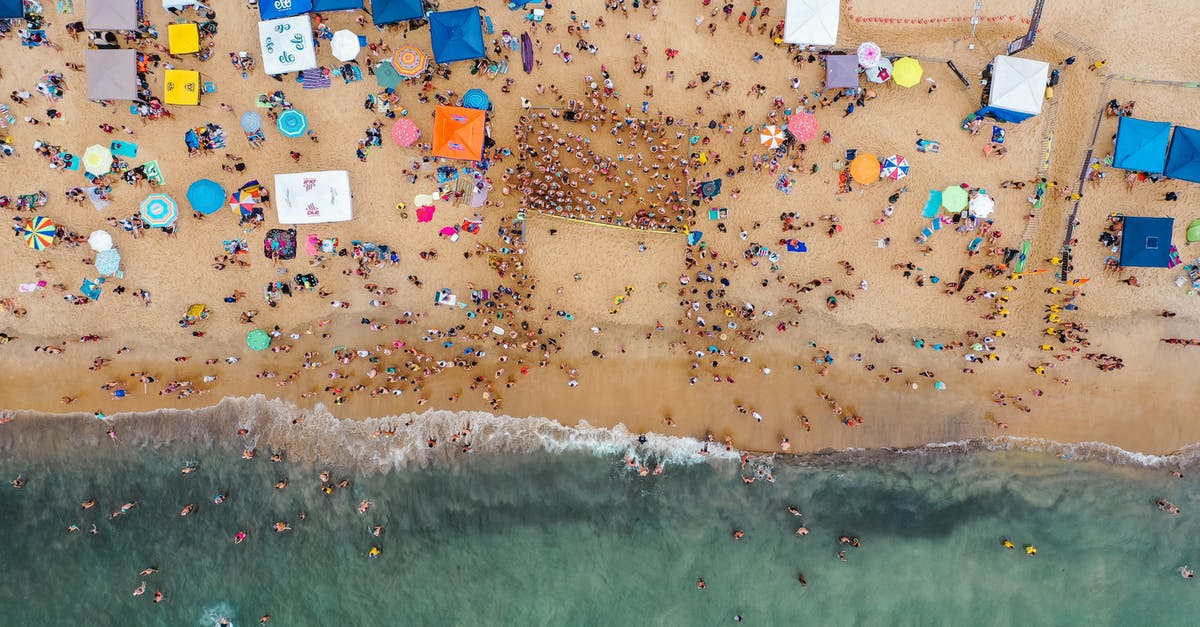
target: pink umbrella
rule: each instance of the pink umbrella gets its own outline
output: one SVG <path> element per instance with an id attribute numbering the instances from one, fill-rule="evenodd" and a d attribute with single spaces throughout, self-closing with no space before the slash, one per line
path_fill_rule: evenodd
<path id="1" fill-rule="evenodd" d="M 398 118 L 393 126 L 391 135 L 396 144 L 405 147 L 410 146 L 418 140 L 421 134 L 416 124 L 411 119 L 405 118 Z"/>
<path id="2" fill-rule="evenodd" d="M 819 128 L 815 115 L 807 111 L 799 111 L 790 115 L 788 119 L 787 128 L 797 140 L 802 143 L 806 143 L 816 137 Z"/>

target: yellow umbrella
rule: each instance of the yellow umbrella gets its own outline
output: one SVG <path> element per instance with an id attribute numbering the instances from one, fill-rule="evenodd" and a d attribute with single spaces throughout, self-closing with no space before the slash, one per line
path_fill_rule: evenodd
<path id="1" fill-rule="evenodd" d="M 98 144 L 90 146 L 86 149 L 82 156 L 85 171 L 96 176 L 101 176 L 110 172 L 112 163 L 113 156 L 110 148 Z"/>
<path id="2" fill-rule="evenodd" d="M 874 154 L 864 153 L 857 156 L 850 164 L 849 168 L 852 179 L 856 182 L 862 184 L 868 184 L 876 181 L 880 178 L 881 166 L 879 160 Z"/>
<path id="3" fill-rule="evenodd" d="M 200 75 L 198 71 L 182 70 L 166 70 L 164 79 L 165 85 L 164 102 L 169 105 L 198 105 L 200 98 Z"/>
<path id="4" fill-rule="evenodd" d="M 171 54 L 184 54 L 197 53 L 200 49 L 198 25 L 194 23 L 168 24 L 168 33 L 169 49 Z"/>
<path id="5" fill-rule="evenodd" d="M 911 87 L 919 83 L 923 76 L 923 69 L 920 64 L 916 59 L 909 57 L 903 57 L 893 63 L 893 69 L 892 73 L 894 82 L 899 85 L 906 88 Z"/>

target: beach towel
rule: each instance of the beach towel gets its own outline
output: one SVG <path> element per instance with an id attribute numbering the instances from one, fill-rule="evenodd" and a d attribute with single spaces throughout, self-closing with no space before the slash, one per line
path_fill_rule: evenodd
<path id="1" fill-rule="evenodd" d="M 417 216 L 417 221 L 420 223 L 431 222 L 435 212 L 435 207 L 431 205 L 426 205 L 417 208 L 416 212 Z"/>
<path id="2" fill-rule="evenodd" d="M 793 239 L 787 241 L 787 250 L 790 252 L 806 252 L 808 251 L 806 243 L 798 240 Z"/>
<path id="3" fill-rule="evenodd" d="M 294 259 L 296 255 L 296 229 L 271 229 L 267 233 L 264 239 L 264 256 L 270 259 L 275 258 L 282 260 L 287 260 Z"/>
<path id="4" fill-rule="evenodd" d="M 1005 130 L 999 126 L 993 125 L 992 132 L 992 142 L 999 144 L 1003 144 L 1006 136 Z"/>
<path id="5" fill-rule="evenodd" d="M 40 281 L 36 282 L 19 284 L 19 292 L 24 293 L 29 293 L 37 291 L 46 285 L 46 281 Z"/>
<path id="6" fill-rule="evenodd" d="M 301 73 L 302 81 L 302 89 L 315 89 L 332 87 L 331 77 L 326 75 L 319 67 L 318 69 L 305 70 Z"/>
<path id="7" fill-rule="evenodd" d="M 63 169 L 74 171 L 79 171 L 80 167 L 80 159 L 74 155 L 68 154 L 64 156 L 64 160 L 66 164 Z"/>
<path id="8" fill-rule="evenodd" d="M 132 158 L 136 158 L 139 146 L 133 142 L 112 141 L 110 145 L 110 149 L 112 153 L 118 156 Z"/>
<path id="9" fill-rule="evenodd" d="M 309 234 L 306 239 L 305 246 L 307 254 L 313 256 L 319 254 L 321 241 L 320 237 L 315 234 Z"/>
<path id="10" fill-rule="evenodd" d="M 92 186 L 85 189 L 88 198 L 97 211 L 102 210 L 111 204 L 109 201 L 100 198 L 100 191 L 98 187 Z"/>
<path id="11" fill-rule="evenodd" d="M 929 198 L 922 212 L 922 217 L 929 219 L 934 218 L 939 212 L 942 202 L 942 191 L 938 190 L 930 190 L 929 194 Z"/>

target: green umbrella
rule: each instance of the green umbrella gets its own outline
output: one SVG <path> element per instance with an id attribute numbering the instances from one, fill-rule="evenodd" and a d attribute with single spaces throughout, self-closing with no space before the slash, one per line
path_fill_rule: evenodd
<path id="1" fill-rule="evenodd" d="M 968 195 L 966 190 L 960 186 L 957 185 L 948 187 L 943 191 L 942 204 L 949 212 L 956 213 L 961 211 L 968 206 Z"/>
<path id="2" fill-rule="evenodd" d="M 1200 219 L 1198 219 L 1189 224 L 1186 233 L 1186 239 L 1188 243 L 1200 241 Z"/>
<path id="3" fill-rule="evenodd" d="M 394 88 L 404 79 L 401 75 L 390 61 L 383 61 L 375 68 L 375 72 L 377 83 L 380 87 L 387 88 Z"/>
<path id="4" fill-rule="evenodd" d="M 270 345 L 272 338 L 268 333 L 260 329 L 256 329 L 249 332 L 246 338 L 247 346 L 252 350 L 259 351 L 266 350 Z"/>

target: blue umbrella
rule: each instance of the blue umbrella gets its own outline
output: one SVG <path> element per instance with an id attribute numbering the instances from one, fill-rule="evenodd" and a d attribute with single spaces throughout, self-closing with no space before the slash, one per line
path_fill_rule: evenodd
<path id="1" fill-rule="evenodd" d="M 490 104 L 490 97 L 481 89 L 474 88 L 467 91 L 462 98 L 462 106 L 468 108 L 480 110 L 487 110 Z"/>
<path id="2" fill-rule="evenodd" d="M 299 137 L 303 135 L 307 129 L 307 119 L 305 115 L 299 111 L 294 109 L 289 109 L 281 114 L 278 119 L 277 124 L 278 129 L 284 136 L 292 138 Z"/>
<path id="3" fill-rule="evenodd" d="M 146 224 L 151 227 L 160 228 L 171 226 L 177 220 L 178 210 L 176 201 L 166 194 L 151 194 L 141 204 L 141 214 Z"/>
<path id="4" fill-rule="evenodd" d="M 248 133 L 253 133 L 262 129 L 262 119 L 259 113 L 252 111 L 247 111 L 240 116 L 240 124 L 243 130 Z"/>
<path id="5" fill-rule="evenodd" d="M 96 256 L 94 263 L 95 268 L 98 274 L 102 276 L 110 276 L 119 274 L 119 270 L 121 258 L 119 251 L 115 248 L 112 248 L 99 252 Z"/>
<path id="6" fill-rule="evenodd" d="M 206 215 L 214 213 L 224 205 L 226 196 L 224 189 L 217 182 L 207 179 L 199 179 L 190 186 L 186 195 L 189 202 L 194 210 Z"/>

